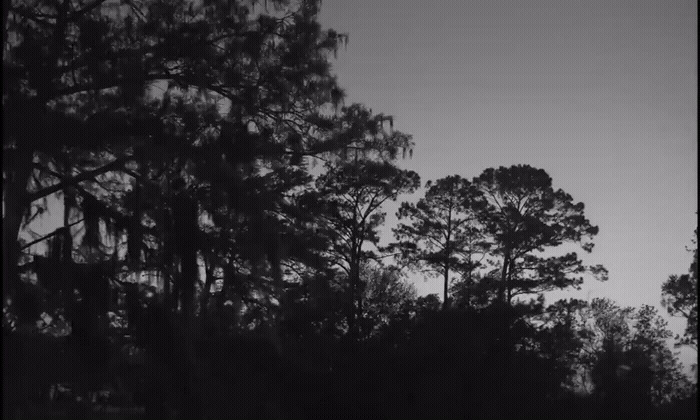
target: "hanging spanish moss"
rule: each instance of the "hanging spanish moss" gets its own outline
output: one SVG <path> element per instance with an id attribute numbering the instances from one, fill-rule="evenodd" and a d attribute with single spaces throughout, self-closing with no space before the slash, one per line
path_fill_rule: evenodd
<path id="1" fill-rule="evenodd" d="M 65 239 L 65 235 L 63 230 L 67 228 L 62 227 L 58 228 L 56 234 L 50 239 L 48 249 L 48 257 L 52 262 L 56 264 L 60 264 L 62 260 L 63 256 L 63 246 Z"/>
<path id="2" fill-rule="evenodd" d="M 82 208 L 84 219 L 85 233 L 82 240 L 82 245 L 91 248 L 97 248 L 101 245 L 100 222 L 103 218 L 103 215 L 101 211 L 101 206 L 97 199 L 88 194 L 83 195 Z"/>
<path id="3" fill-rule="evenodd" d="M 129 264 L 134 269 L 140 265 L 141 259 L 141 254 L 143 242 L 143 227 L 141 222 L 143 213 L 143 199 L 142 188 L 138 182 L 134 182 L 132 190 L 125 196 L 125 206 L 130 214 L 128 221 L 127 236 L 127 253 Z"/>

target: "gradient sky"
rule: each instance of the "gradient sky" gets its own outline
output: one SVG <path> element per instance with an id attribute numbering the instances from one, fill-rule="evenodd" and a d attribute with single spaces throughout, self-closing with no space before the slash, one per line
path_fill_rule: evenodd
<path id="1" fill-rule="evenodd" d="M 660 304 L 660 285 L 671 274 L 687 273 L 692 257 L 686 250 L 697 224 L 697 1 L 688 0 L 576 0 L 439 0 L 323 0 L 320 20 L 323 25 L 349 34 L 349 43 L 334 62 L 334 69 L 348 95 L 346 103 L 361 102 L 378 112 L 395 115 L 395 129 L 412 134 L 416 143 L 413 158 L 400 164 L 419 173 L 423 182 L 454 174 L 471 179 L 486 168 L 523 163 L 544 169 L 552 176 L 555 188 L 561 188 L 586 205 L 586 216 L 601 229 L 593 252 L 584 256 L 584 263 L 605 265 L 611 274 L 608 283 L 586 280 L 581 292 L 557 294 L 582 298 L 609 297 L 624 305 Z M 441 293 L 441 280 L 422 281 L 418 278 L 415 283 L 421 293 Z M 384 237 L 388 241 L 397 205 L 386 207 L 388 214 Z M 673 330 L 682 331 L 684 321 L 670 319 Z M 422 191 L 403 200 L 417 199 Z"/>

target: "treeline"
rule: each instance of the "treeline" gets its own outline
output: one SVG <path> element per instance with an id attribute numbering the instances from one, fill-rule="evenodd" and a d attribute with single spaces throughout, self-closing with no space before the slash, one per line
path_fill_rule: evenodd
<path id="1" fill-rule="evenodd" d="M 412 136 L 393 129 L 393 118 L 358 104 L 347 105 L 328 61 L 349 38 L 317 23 L 320 1 L 8 0 L 3 8 L 3 411 L 4 417 L 171 418 L 321 418 L 594 417 L 685 415 L 693 414 L 697 391 L 666 344 L 671 334 L 653 307 L 623 308 L 608 300 L 544 302 L 543 292 L 580 286 L 586 274 L 607 280 L 604 266 L 586 266 L 574 251 L 559 256 L 553 250 L 564 243 L 590 253 L 597 230 L 584 215 L 584 205 L 557 188 L 544 170 L 524 165 L 487 169 L 471 180 L 456 175 L 428 182 L 419 202 L 401 204 L 393 244 L 380 245 L 384 203 L 420 189 L 420 175 L 397 164 L 413 154 Z M 670 277 L 662 292 L 670 314 L 687 316 L 689 328 L 679 344 L 697 346 L 697 263 L 688 275 Z M 443 296 L 419 297 L 405 278 L 407 271 L 430 273 L 443 281 Z M 56 231 L 36 234 L 33 221 L 63 219 Z"/>

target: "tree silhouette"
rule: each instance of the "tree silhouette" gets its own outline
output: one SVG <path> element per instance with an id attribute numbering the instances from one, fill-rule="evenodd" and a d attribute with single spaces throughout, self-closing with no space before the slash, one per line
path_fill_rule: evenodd
<path id="1" fill-rule="evenodd" d="M 64 236 L 63 255 L 72 255 L 78 229 L 85 229 L 81 246 L 94 251 L 92 263 L 114 262 L 111 277 L 121 277 L 124 266 L 128 272 L 157 272 L 164 280 L 164 314 L 170 313 L 171 281 L 185 319 L 185 333 L 162 331 L 189 343 L 194 335 L 187 333 L 196 307 L 199 258 L 207 259 L 205 286 L 211 287 L 218 269 L 241 265 L 250 278 L 271 276 L 279 287 L 282 257 L 278 233 L 290 226 L 281 220 L 289 213 L 283 194 L 309 181 L 291 172 L 274 169 L 289 163 L 303 174 L 307 168 L 302 156 L 329 153 L 340 143 L 324 142 L 324 133 L 333 126 L 322 105 L 338 106 L 343 95 L 330 72 L 328 58 L 348 38 L 317 24 L 318 4 L 310 0 L 281 10 L 282 2 L 268 2 L 277 10 L 271 11 L 256 2 L 185 2 L 165 1 L 126 2 L 34 1 L 4 3 L 4 44 L 3 147 L 4 151 L 3 292 L 12 296 L 25 286 L 17 274 L 22 249 L 17 237 L 23 224 L 47 207 L 41 200 L 63 191 L 69 202 L 65 227 L 43 239 Z M 268 228 L 258 237 L 245 231 L 214 235 L 207 222 L 222 208 L 234 209 L 239 223 L 219 223 L 218 233 L 245 224 Z M 193 357 L 191 346 L 177 342 L 179 357 L 170 357 L 172 370 L 184 366 L 178 380 L 191 388 Z M 67 286 L 77 281 L 71 257 L 61 257 Z M 77 214 L 82 214 L 84 227 L 69 228 L 79 223 Z M 199 313 L 208 304 L 203 293 Z M 262 290 L 265 281 L 255 281 L 255 287 Z M 27 299 L 16 295 L 15 304 Z"/>
<path id="2" fill-rule="evenodd" d="M 317 106 L 325 102 L 338 102 L 342 95 L 329 71 L 327 57 L 347 38 L 333 31 L 323 31 L 315 21 L 318 6 L 310 1 L 280 18 L 252 11 L 250 5 L 159 1 L 118 5 L 99 1 L 90 3 L 67 1 L 61 3 L 38 1 L 31 4 L 11 1 L 6 10 L 5 38 L 11 52 L 3 57 L 7 71 L 4 80 L 4 150 L 10 158 L 3 170 L 8 180 L 3 235 L 5 293 L 12 291 L 17 282 L 14 272 L 19 254 L 17 238 L 23 216 L 33 203 L 64 188 L 66 182 L 75 186 L 112 172 L 129 173 L 141 179 L 144 164 L 153 169 L 158 161 L 179 169 L 213 137 L 225 146 L 210 167 L 243 164 L 259 157 L 284 154 L 316 153 L 300 134 L 324 121 Z M 28 182 L 34 172 L 42 181 L 52 171 L 52 162 L 65 153 L 89 158 L 75 164 L 69 177 L 33 190 Z M 221 115 L 218 103 L 228 103 L 228 115 Z M 163 96 L 153 93 L 158 86 L 166 88 Z M 253 134 L 240 128 L 256 124 Z M 141 166 L 141 170 L 128 170 L 134 163 Z M 38 159 L 42 164 L 38 169 L 32 163 Z M 36 123 L 24 124 L 28 116 Z"/>
<path id="3" fill-rule="evenodd" d="M 394 230 L 394 235 L 400 242 L 391 246 L 400 250 L 399 259 L 415 267 L 426 268 L 429 272 L 443 277 L 443 304 L 448 307 L 448 294 L 453 272 L 461 273 L 470 288 L 472 284 L 473 272 L 480 264 L 472 257 L 477 254 L 485 255 L 485 245 L 483 236 L 476 220 L 475 206 L 482 202 L 476 199 L 478 192 L 467 180 L 455 175 L 426 183 L 426 195 L 416 203 L 402 203 L 397 215 L 399 220 L 407 220 L 409 224 L 400 223 Z"/>
<path id="4" fill-rule="evenodd" d="M 562 256 L 544 257 L 536 254 L 567 242 L 579 243 L 586 252 L 592 251 L 593 243 L 589 241 L 599 230 L 584 217 L 584 203 L 574 203 L 572 197 L 560 189 L 554 191 L 550 176 L 543 170 L 524 165 L 516 165 L 508 168 L 488 169 L 472 181 L 473 185 L 481 191 L 485 202 L 478 216 L 493 243 L 492 254 L 501 259 L 499 298 L 509 304 L 515 295 L 534 293 L 580 285 L 583 279 L 579 276 L 587 270 L 575 253 L 568 253 Z M 596 274 L 606 275 L 603 267 L 591 267 Z"/>
<path id="5" fill-rule="evenodd" d="M 402 316 L 409 306 L 413 304 L 416 297 L 415 287 L 404 279 L 397 267 L 385 267 L 368 261 L 361 268 L 361 276 L 364 286 L 363 301 L 364 301 L 362 318 L 366 323 L 363 336 L 370 336 L 375 334 L 388 326 L 390 322 Z"/>
<path id="6" fill-rule="evenodd" d="M 577 301 L 563 306 L 561 302 L 549 310 L 561 313 L 561 308 L 566 308 L 566 317 L 576 332 L 576 345 L 572 350 L 581 349 L 568 360 L 580 368 L 592 382 L 594 395 L 603 399 L 601 409 L 611 416 L 626 414 L 617 409 L 633 410 L 638 414 L 651 410 L 653 406 L 657 406 L 688 397 L 692 391 L 689 381 L 682 372 L 677 358 L 668 347 L 666 341 L 672 336 L 665 321 L 659 316 L 655 308 L 647 305 L 640 308 L 624 307 L 607 298 L 597 298 L 588 303 Z"/>
<path id="7" fill-rule="evenodd" d="M 687 345 L 692 347 L 697 351 L 697 298 L 698 284 L 697 285 L 698 274 L 697 229 L 693 242 L 696 246 L 693 252 L 693 261 L 689 270 L 689 274 L 677 275 L 671 275 L 662 286 L 662 304 L 671 316 L 681 316 L 686 318 L 687 322 L 683 337 L 677 337 L 678 345 Z"/>
<path id="8" fill-rule="evenodd" d="M 363 249 L 366 242 L 376 245 L 379 241 L 378 230 L 384 220 L 385 214 L 380 211 L 381 205 L 388 200 L 395 200 L 399 193 L 410 193 L 417 188 L 419 181 L 418 175 L 411 171 L 400 170 L 391 163 L 382 161 L 378 162 L 363 159 L 356 162 L 344 162 L 336 166 L 328 165 L 327 171 L 317 179 L 319 198 L 324 211 L 320 217 L 327 225 L 333 244 L 329 252 L 331 261 L 343 270 L 347 276 L 349 285 L 348 300 L 348 326 L 351 333 L 357 338 L 357 321 L 362 309 L 362 287 L 360 273 L 361 264 L 374 254 L 370 251 Z"/>
<path id="9" fill-rule="evenodd" d="M 589 390 L 586 378 L 587 372 L 584 368 L 587 358 L 591 355 L 584 348 L 585 339 L 589 333 L 586 327 L 583 313 L 588 306 L 588 302 L 575 299 L 560 300 L 548 306 L 541 314 L 534 317 L 541 320 L 543 324 L 537 333 L 537 340 L 540 344 L 540 352 L 546 357 L 556 362 L 556 370 L 554 374 L 562 388 L 569 390 Z"/>

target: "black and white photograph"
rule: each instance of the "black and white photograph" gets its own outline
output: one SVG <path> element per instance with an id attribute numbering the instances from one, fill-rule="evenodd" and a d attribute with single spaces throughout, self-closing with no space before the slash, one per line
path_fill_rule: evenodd
<path id="1" fill-rule="evenodd" d="M 697 418 L 698 342 L 698 1 L 683 0 L 2 0 L 3 29 L 2 108 L 2 419 L 174 420 L 443 419 L 689 420 Z"/>

